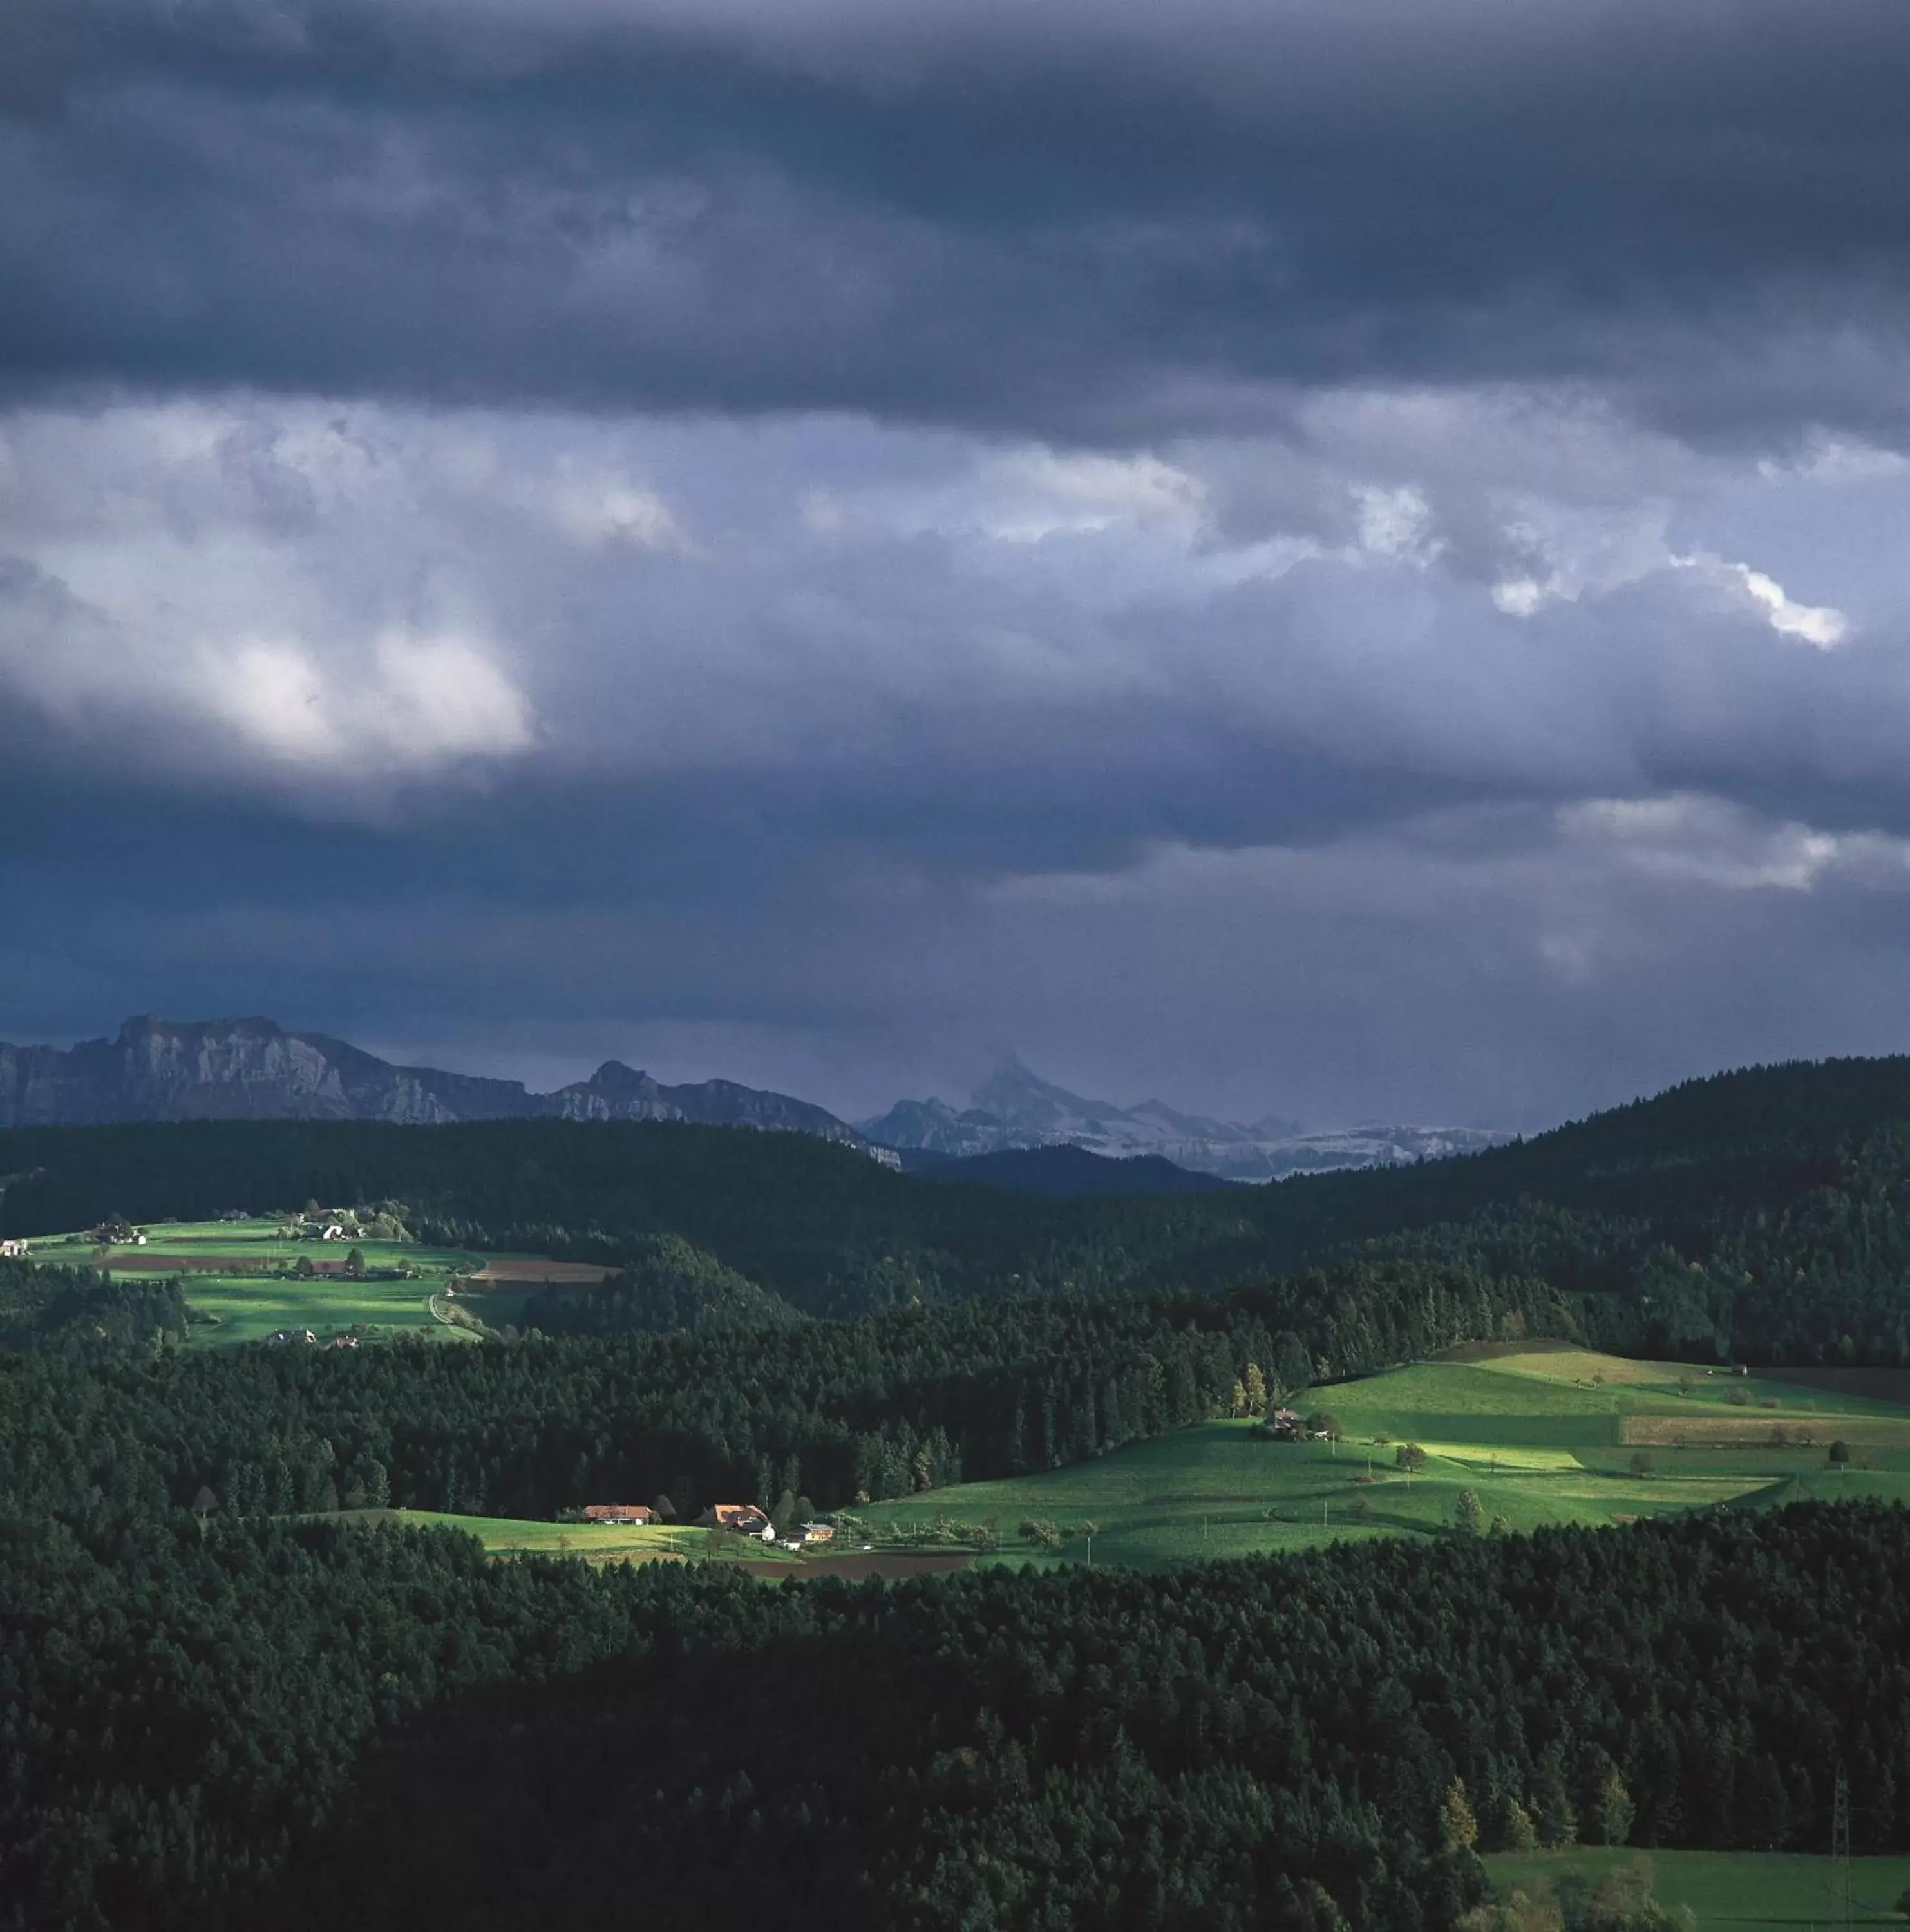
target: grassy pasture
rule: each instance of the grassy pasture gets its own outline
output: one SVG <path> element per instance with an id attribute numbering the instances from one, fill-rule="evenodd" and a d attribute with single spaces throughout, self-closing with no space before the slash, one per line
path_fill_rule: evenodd
<path id="1" fill-rule="evenodd" d="M 1585 1850 L 1568 1852 L 1489 1855 L 1483 1861 L 1502 1898 L 1516 1888 L 1534 1896 L 1550 1881 L 1569 1871 L 1595 1879 L 1606 1870 L 1647 1857 L 1653 1870 L 1654 1895 L 1668 1908 L 1689 1907 L 1702 1932 L 1765 1932 L 1769 1928 L 1831 1927 L 1842 1922 L 1834 1910 L 1829 1858 L 1795 1854 L 1658 1851 L 1642 1855 L 1633 1850 Z M 1910 1881 L 1910 1858 L 1877 1857 L 1853 1860 L 1853 1924 L 1868 1926 L 1905 1923 L 1892 1907 Z"/>
<path id="2" fill-rule="evenodd" d="M 375 1240 L 293 1241 L 277 1238 L 272 1222 L 211 1222 L 152 1225 L 144 1246 L 102 1248 L 79 1236 L 48 1236 L 32 1242 L 34 1260 L 106 1268 L 119 1279 L 178 1276 L 182 1292 L 193 1310 L 217 1318 L 192 1328 L 191 1346 L 223 1346 L 260 1340 L 282 1328 L 309 1328 L 321 1337 L 361 1323 L 371 1330 L 410 1330 L 454 1340 L 471 1340 L 469 1331 L 448 1326 L 433 1317 L 428 1303 L 453 1278 L 479 1270 L 491 1257 L 405 1243 Z M 343 1274 L 345 1258 L 355 1246 L 362 1252 L 368 1275 L 408 1268 L 413 1278 L 353 1280 Z M 289 1273 L 303 1256 L 318 1270 L 306 1279 Z"/>
<path id="3" fill-rule="evenodd" d="M 1522 1531 L 1554 1522 L 1603 1526 L 1731 1504 L 1765 1504 L 1813 1496 L 1874 1496 L 1910 1502 L 1910 1413 L 1867 1399 L 1789 1386 L 1783 1410 L 1758 1410 L 1759 1437 L 1634 1448 L 1625 1432 L 1639 1418 L 1735 1420 L 1744 1413 L 1727 1400 L 1749 1380 L 1568 1351 L 1534 1352 L 1527 1348 L 1432 1362 L 1312 1392 L 1299 1406 L 1333 1413 L 1345 1434 L 1338 1444 L 1260 1441 L 1245 1422 L 1210 1422 L 1072 1468 L 946 1489 L 859 1511 L 880 1542 L 933 1541 L 937 1520 L 994 1528 L 998 1562 L 1032 1560 L 1019 1526 L 1026 1519 L 1097 1526 L 1092 1559 L 1153 1568 L 1210 1557 L 1300 1550 L 1341 1539 L 1442 1532 L 1453 1525 L 1459 1493 L 1474 1490 L 1486 1518 Z M 1031 1556 L 1041 1564 L 1087 1560 L 1087 1540 L 1072 1534 L 1058 1554 Z M 1830 1468 L 1825 1445 L 1839 1436 L 1869 1468 Z M 1405 1442 L 1425 1450 L 1427 1467 L 1409 1478 L 1393 1459 Z M 1767 1440 L 1774 1418 L 1816 1439 L 1778 1447 Z M 1651 1460 L 1648 1473 L 1631 1467 L 1640 1452 Z"/>
<path id="4" fill-rule="evenodd" d="M 595 1563 L 695 1560 L 726 1563 L 768 1582 L 832 1576 L 853 1581 L 877 1575 L 894 1578 L 947 1573 L 967 1566 L 972 1559 L 966 1552 L 862 1552 L 859 1547 L 793 1552 L 769 1550 L 750 1538 L 697 1527 L 584 1524 L 475 1516 L 409 1509 L 334 1512 L 330 1519 L 370 1528 L 383 1525 L 452 1529 L 475 1536 L 489 1555 L 502 1557 L 525 1554 L 562 1556 Z"/>

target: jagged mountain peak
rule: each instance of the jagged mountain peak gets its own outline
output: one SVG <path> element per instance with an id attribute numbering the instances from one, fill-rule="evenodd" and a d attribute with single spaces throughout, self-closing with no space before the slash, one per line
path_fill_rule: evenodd
<path id="1" fill-rule="evenodd" d="M 1010 1052 L 973 1094 L 970 1108 L 958 1112 L 938 1099 L 898 1102 L 885 1114 L 859 1123 L 861 1131 L 876 1144 L 962 1159 L 1065 1144 L 1117 1159 L 1156 1154 L 1182 1168 L 1233 1179 L 1267 1180 L 1292 1172 L 1381 1164 L 1475 1150 L 1506 1137 L 1488 1130 L 1384 1125 L 1336 1133 L 1306 1134 L 1291 1119 L 1269 1112 L 1251 1125 L 1184 1113 L 1156 1099 L 1129 1108 L 1082 1096 L 1045 1079 Z"/>

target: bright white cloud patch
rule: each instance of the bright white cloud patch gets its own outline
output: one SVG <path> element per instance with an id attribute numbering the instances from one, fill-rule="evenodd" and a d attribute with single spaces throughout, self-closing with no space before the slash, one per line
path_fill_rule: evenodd
<path id="1" fill-rule="evenodd" d="M 1685 880 L 1729 892 L 1762 890 L 1807 892 L 1826 880 L 1841 879 L 1870 887 L 1900 891 L 1910 887 L 1910 840 L 1875 832 L 1831 833 L 1795 821 L 1770 824 L 1720 801 L 1688 795 L 1644 799 L 1590 800 L 1564 808 L 1558 815 L 1561 829 L 1570 841 L 1615 852 L 1624 863 L 1663 879 Z"/>
<path id="2" fill-rule="evenodd" d="M 583 544 L 623 544 L 640 549 L 688 553 L 691 546 L 669 506 L 656 492 L 613 472 L 580 473 L 577 465 L 565 461 L 541 494 L 531 493 L 530 502 L 547 507 L 558 530 L 574 541 Z"/>
<path id="3" fill-rule="evenodd" d="M 526 749 L 533 740 L 532 715 L 527 700 L 481 649 L 466 640 L 390 633 L 364 651 L 319 652 L 293 643 L 255 643 L 227 651 L 208 647 L 199 658 L 197 687 L 208 710 L 236 733 L 240 748 L 350 782 L 426 770 L 473 758 L 502 758 Z"/>
<path id="4" fill-rule="evenodd" d="M 1820 649 L 1832 649 L 1843 640 L 1848 631 L 1848 621 L 1843 613 L 1830 607 L 1815 607 L 1797 603 L 1786 596 L 1782 586 L 1765 573 L 1743 567 L 1742 580 L 1747 592 L 1768 611 L 1771 626 L 1782 634 L 1795 637 Z"/>
<path id="5" fill-rule="evenodd" d="M 1693 570 L 1717 584 L 1764 616 L 1772 630 L 1823 650 L 1831 650 L 1846 640 L 1850 626 L 1844 612 L 1829 606 L 1812 606 L 1792 601 L 1774 578 L 1748 565 L 1704 554 L 1671 559 L 1677 567 Z"/>
<path id="6" fill-rule="evenodd" d="M 1361 484 L 1353 490 L 1357 504 L 1359 543 L 1363 549 L 1385 558 L 1432 562 L 1443 546 L 1435 532 L 1432 509 L 1420 489 L 1411 486 L 1389 488 Z"/>

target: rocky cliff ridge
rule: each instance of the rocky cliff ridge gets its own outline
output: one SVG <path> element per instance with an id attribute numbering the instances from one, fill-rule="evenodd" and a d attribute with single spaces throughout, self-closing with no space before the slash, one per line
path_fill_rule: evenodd
<path id="1" fill-rule="evenodd" d="M 129 1019 L 114 1039 L 82 1042 L 70 1048 L 0 1043 L 0 1126 L 203 1119 L 340 1119 L 427 1125 L 486 1119 L 673 1120 L 801 1132 L 861 1148 L 863 1138 L 825 1109 L 792 1097 L 719 1080 L 672 1087 L 613 1060 L 589 1077 L 548 1095 L 532 1093 L 520 1083 L 391 1064 L 328 1035 L 290 1033 L 265 1018 L 176 1023 L 149 1016 Z"/>

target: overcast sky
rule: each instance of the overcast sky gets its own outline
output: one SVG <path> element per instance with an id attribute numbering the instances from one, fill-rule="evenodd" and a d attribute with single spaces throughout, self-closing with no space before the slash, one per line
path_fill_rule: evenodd
<path id="1" fill-rule="evenodd" d="M 0 1038 L 70 1042 L 148 1010 L 183 1018 L 261 1012 L 391 1054 L 556 1084 L 616 1055 L 673 1079 L 726 1075 L 863 1114 L 904 1094 L 961 1096 L 1003 1049 L 1087 1091 L 1226 1113 L 1536 1126 L 1735 1063 L 1910 1047 L 1910 14 L 1900 0 L 12 0 L 0 13 Z"/>

